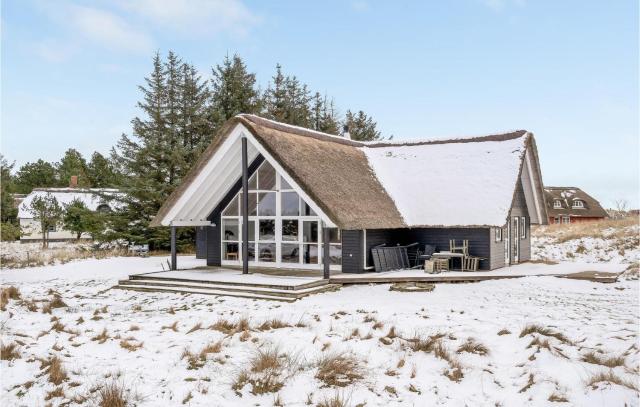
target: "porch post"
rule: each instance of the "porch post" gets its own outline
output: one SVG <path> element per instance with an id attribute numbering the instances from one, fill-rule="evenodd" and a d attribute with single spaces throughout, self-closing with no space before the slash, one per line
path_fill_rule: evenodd
<path id="1" fill-rule="evenodd" d="M 330 279 L 330 246 L 329 242 L 330 238 L 329 228 L 323 225 L 323 279 Z"/>
<path id="2" fill-rule="evenodd" d="M 171 247 L 171 270 L 177 270 L 177 263 L 176 242 L 176 226 L 171 226 L 171 239 L 170 243 Z"/>
<path id="3" fill-rule="evenodd" d="M 249 201 L 248 196 L 248 168 L 247 145 L 247 141 L 246 137 L 242 137 L 242 204 L 241 202 L 242 210 L 242 274 L 248 274 L 248 246 L 249 242 L 248 205 Z"/>

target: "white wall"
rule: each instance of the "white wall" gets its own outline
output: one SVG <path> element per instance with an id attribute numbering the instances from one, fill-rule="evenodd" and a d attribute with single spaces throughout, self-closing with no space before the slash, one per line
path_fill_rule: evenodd
<path id="1" fill-rule="evenodd" d="M 23 234 L 20 239 L 22 241 L 41 240 L 42 238 L 41 230 L 39 222 L 29 218 L 20 218 L 20 224 Z M 74 233 L 67 231 L 58 226 L 55 232 L 49 232 L 49 240 L 75 240 L 76 236 Z M 80 238 L 86 239 L 90 238 L 90 235 L 83 233 Z"/>

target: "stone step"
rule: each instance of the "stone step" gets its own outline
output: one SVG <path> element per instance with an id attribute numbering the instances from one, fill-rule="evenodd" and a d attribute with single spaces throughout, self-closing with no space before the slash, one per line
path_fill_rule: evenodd
<path id="1" fill-rule="evenodd" d="M 298 298 L 308 295 L 338 289 L 340 286 L 336 284 L 325 284 L 313 287 L 298 289 L 294 290 L 262 287 L 257 287 L 253 285 L 236 284 L 232 285 L 228 284 L 221 285 L 216 282 L 205 283 L 177 281 L 164 279 L 165 280 L 123 280 L 119 281 L 119 285 L 128 287 L 137 286 L 144 288 L 149 286 L 156 287 L 166 287 L 173 288 L 177 287 L 185 289 L 206 289 L 218 291 L 224 291 L 241 293 L 262 294 L 287 297 Z"/>
<path id="2" fill-rule="evenodd" d="M 322 286 L 329 284 L 329 280 L 319 279 L 308 282 L 295 285 L 285 284 L 279 284 L 275 283 L 271 284 L 246 282 L 226 281 L 207 280 L 188 278 L 153 276 L 153 273 L 146 274 L 130 275 L 129 278 L 130 281 L 143 280 L 165 281 L 207 284 L 226 285 L 235 286 L 240 285 L 248 287 L 266 288 L 284 290 L 296 290 Z"/>

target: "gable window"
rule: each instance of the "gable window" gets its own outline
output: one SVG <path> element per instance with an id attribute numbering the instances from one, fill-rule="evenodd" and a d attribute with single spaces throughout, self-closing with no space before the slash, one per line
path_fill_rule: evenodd
<path id="1" fill-rule="evenodd" d="M 265 161 L 249 179 L 249 261 L 254 264 L 268 266 L 300 267 L 304 266 L 320 268 L 322 263 L 322 252 L 323 248 L 320 218 L 300 195 L 298 191 L 280 175 L 272 165 Z M 221 227 L 222 259 L 232 265 L 242 260 L 242 191 L 238 191 L 221 213 Z M 332 229 L 330 240 L 330 261 L 332 266 L 341 264 L 342 256 L 340 233 L 338 229 Z"/>
<path id="2" fill-rule="evenodd" d="M 561 200 L 557 199 L 554 200 L 553 208 L 556 209 L 561 209 L 562 207 Z"/>
<path id="3" fill-rule="evenodd" d="M 584 204 L 582 200 L 574 200 L 572 208 L 584 208 Z"/>
<path id="4" fill-rule="evenodd" d="M 526 217 L 522 216 L 521 218 L 520 216 L 520 225 L 521 235 L 521 239 L 526 239 L 527 235 L 526 230 Z"/>
<path id="5" fill-rule="evenodd" d="M 498 242 L 502 241 L 502 228 L 496 228 L 494 229 L 495 237 L 495 242 Z"/>

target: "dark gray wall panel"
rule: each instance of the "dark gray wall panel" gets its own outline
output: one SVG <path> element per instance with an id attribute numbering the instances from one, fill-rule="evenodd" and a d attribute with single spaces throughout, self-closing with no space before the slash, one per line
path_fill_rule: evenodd
<path id="1" fill-rule="evenodd" d="M 342 230 L 341 234 L 342 240 L 342 272 L 347 273 L 355 273 L 362 272 L 364 267 L 363 264 L 363 230 Z"/>

